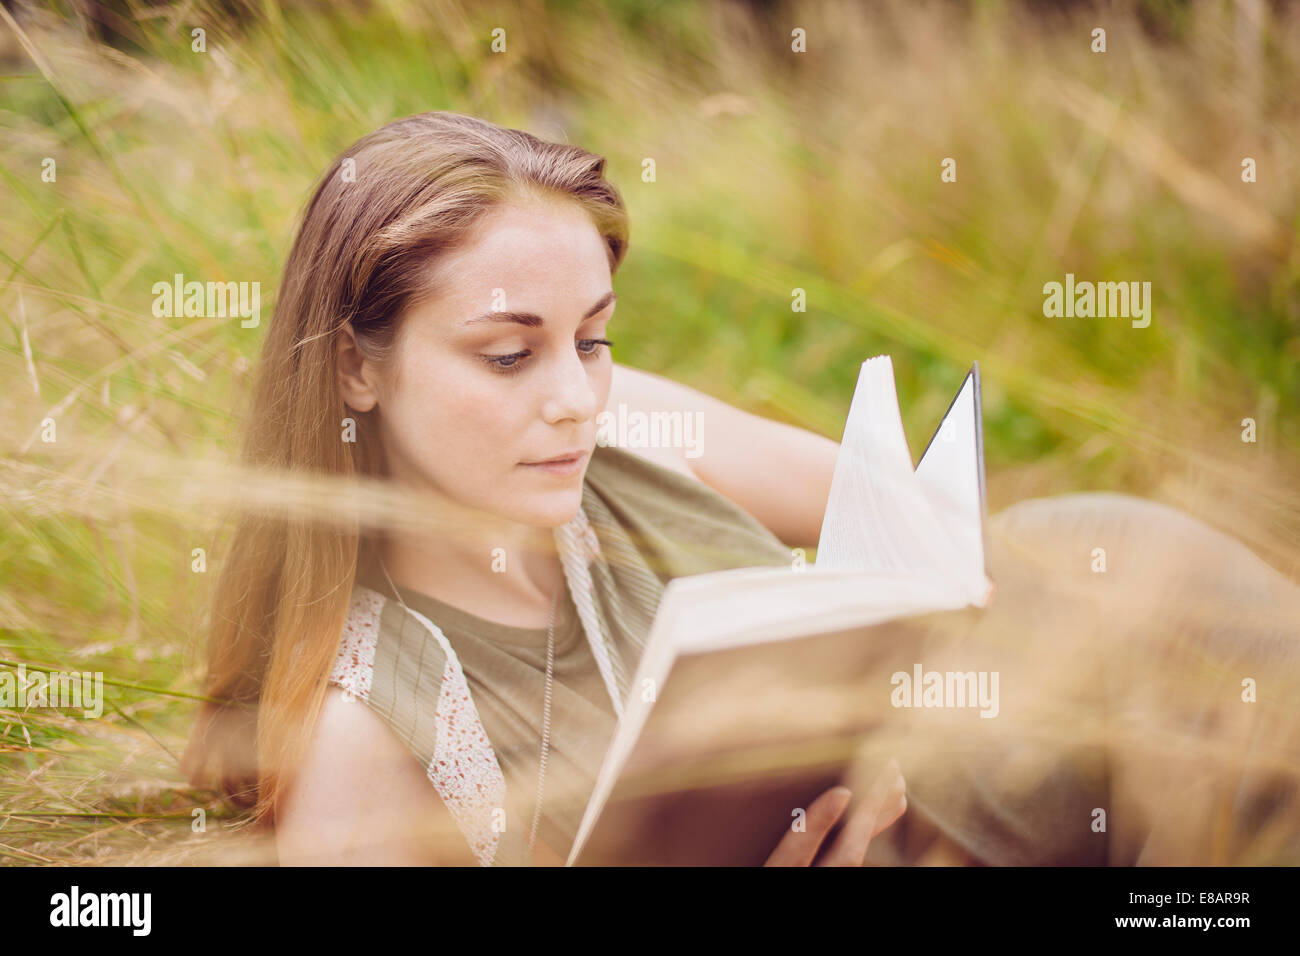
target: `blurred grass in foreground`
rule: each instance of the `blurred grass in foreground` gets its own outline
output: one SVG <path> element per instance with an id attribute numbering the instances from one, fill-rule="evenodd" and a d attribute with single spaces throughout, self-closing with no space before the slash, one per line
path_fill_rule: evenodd
<path id="1" fill-rule="evenodd" d="M 0 551 L 0 659 L 105 672 L 111 704 L 97 722 L 37 710 L 0 713 L 0 856 L 14 861 L 201 862 L 214 841 L 189 831 L 192 807 L 206 806 L 210 831 L 235 819 L 229 810 L 177 785 L 175 757 L 185 738 L 199 677 L 207 590 L 219 565 L 222 519 L 245 496 L 290 497 L 274 476 L 238 476 L 231 466 L 249 373 L 263 332 L 230 319 L 154 318 L 151 285 L 172 278 L 261 282 L 263 323 L 271 321 L 278 275 L 302 204 L 324 166 L 349 142 L 393 118 L 434 108 L 463 111 L 603 153 L 632 213 L 631 255 L 619 276 L 616 361 L 665 373 L 748 409 L 839 437 L 860 361 L 891 352 L 915 456 L 974 358 L 982 362 L 991 510 L 1026 497 L 1086 489 L 1127 491 L 1180 506 L 1241 539 L 1292 579 L 1300 577 L 1300 296 L 1298 290 L 1300 11 L 1287 5 L 1260 31 L 1211 6 L 1174 9 L 1153 33 L 1123 8 L 1047 17 L 1010 4 L 793 5 L 754 21 L 740 5 L 627 3 L 614 12 L 573 2 L 531 7 L 452 3 L 296 6 L 266 2 L 237 20 L 202 2 L 174 8 L 125 3 L 116 46 L 90 42 L 71 20 L 43 12 L 1 25 L 4 230 L 0 242 L 4 543 Z M 1125 319 L 1044 319 L 1041 286 L 1072 272 L 1079 279 L 1152 282 L 1152 326 L 1134 330 Z M 1107 27 L 1108 53 L 1089 52 L 1090 30 Z M 807 29 L 808 53 L 790 53 L 791 27 Z M 507 29 L 507 53 L 488 52 L 493 27 Z M 1258 161 L 1259 182 L 1240 182 L 1242 157 Z M 939 181 L 942 158 L 957 159 L 957 183 Z M 192 548 L 208 549 L 207 573 L 191 572 Z M 190 30 L 207 29 L 207 53 L 192 53 Z M 1258 421 L 1258 443 L 1240 441 L 1244 417 Z M 791 312 L 792 289 L 807 290 L 808 312 Z M 328 508 L 331 489 L 294 501 Z M 57 161 L 57 182 L 41 181 L 43 158 Z M 45 417 L 57 421 L 56 443 L 39 438 Z M 656 182 L 641 181 L 644 158 L 656 160 Z M 219 842 L 222 861 L 248 858 Z"/>

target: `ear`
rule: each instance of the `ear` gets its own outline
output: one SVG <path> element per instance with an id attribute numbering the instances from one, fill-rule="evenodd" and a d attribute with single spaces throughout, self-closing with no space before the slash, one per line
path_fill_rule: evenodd
<path id="1" fill-rule="evenodd" d="M 357 344 L 354 332 L 350 323 L 345 323 L 338 339 L 338 381 L 341 397 L 350 408 L 358 412 L 369 412 L 378 403 L 377 381 L 374 364 L 363 356 Z"/>

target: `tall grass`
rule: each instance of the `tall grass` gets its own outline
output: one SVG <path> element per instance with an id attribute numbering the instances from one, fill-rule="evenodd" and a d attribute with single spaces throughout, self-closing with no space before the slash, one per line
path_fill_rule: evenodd
<path id="1" fill-rule="evenodd" d="M 908 435 L 918 452 L 972 359 L 983 367 L 990 506 L 1080 489 L 1124 490 L 1177 505 L 1238 537 L 1282 572 L 1300 579 L 1300 301 L 1295 237 L 1300 206 L 1300 9 L 1283 5 L 1257 26 L 1214 4 L 1194 5 L 1145 27 L 1130 3 L 1049 16 L 1015 4 L 790 4 L 756 19 L 744 5 L 631 2 L 619 7 L 474 3 L 297 5 L 268 2 L 238 7 L 125 3 L 113 45 L 89 39 L 69 12 L 5 16 L 0 97 L 5 228 L 0 239 L 0 359 L 4 372 L 0 442 L 0 659 L 106 673 L 112 705 L 97 722 L 46 711 L 0 712 L 0 856 L 15 862 L 266 860 L 267 847 L 235 840 L 236 814 L 180 782 L 175 761 L 194 709 L 208 589 L 220 561 L 223 518 L 246 498 L 327 507 L 338 489 L 301 490 L 232 468 L 241 404 L 300 208 L 325 164 L 354 139 L 398 115 L 453 108 L 603 153 L 632 211 L 631 255 L 618 279 L 617 361 L 665 373 L 753 411 L 839 437 L 860 361 L 881 351 L 893 354 Z M 155 318 L 150 287 L 179 273 L 200 280 L 261 282 L 263 326 L 246 330 L 237 319 Z M 1071 272 L 1081 279 L 1151 281 L 1153 322 L 1044 318 L 1042 286 Z M 1092 27 L 1108 29 L 1107 53 L 1089 52 Z M 807 30 L 807 53 L 790 52 L 792 28 Z M 1240 181 L 1244 156 L 1257 160 L 1258 183 Z M 493 28 L 506 28 L 507 52 L 489 52 Z M 957 160 L 957 182 L 940 182 L 943 158 Z M 207 572 L 191 571 L 193 548 L 207 549 Z M 807 312 L 791 311 L 793 289 L 807 290 Z M 191 51 L 193 28 L 206 29 L 206 53 Z M 1257 421 L 1258 442 L 1240 440 L 1246 417 Z M 208 833 L 194 832 L 193 809 L 206 810 Z M 41 180 L 46 157 L 58 164 L 55 182 Z M 43 420 L 55 421 L 57 441 L 42 441 Z"/>

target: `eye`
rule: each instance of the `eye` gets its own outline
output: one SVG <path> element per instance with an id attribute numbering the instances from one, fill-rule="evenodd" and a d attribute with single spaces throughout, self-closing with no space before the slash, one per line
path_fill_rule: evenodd
<path id="1" fill-rule="evenodd" d="M 531 350 L 525 350 L 501 356 L 483 355 L 481 357 L 489 366 L 503 374 L 510 374 L 522 370 L 522 360 L 526 358 L 531 354 Z"/>
<path id="2" fill-rule="evenodd" d="M 495 371 L 502 374 L 512 374 L 520 372 L 524 367 L 524 360 L 532 354 L 531 350 L 524 350 L 519 352 L 502 355 L 483 355 L 479 357 Z M 585 358 L 593 358 L 599 355 L 601 346 L 612 346 L 614 342 L 603 338 L 577 340 L 577 345 L 580 352 Z"/>

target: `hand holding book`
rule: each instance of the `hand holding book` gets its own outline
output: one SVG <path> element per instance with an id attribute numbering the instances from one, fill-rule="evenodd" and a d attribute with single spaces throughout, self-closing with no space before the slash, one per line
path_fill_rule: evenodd
<path id="1" fill-rule="evenodd" d="M 877 777 L 860 800 L 854 801 L 854 792 L 848 786 L 839 785 L 823 792 L 808 808 L 803 820 L 803 830 L 793 824 L 766 862 L 765 866 L 864 866 L 870 840 L 896 822 L 906 810 L 906 785 L 896 761 L 892 760 Z M 853 808 L 834 839 L 827 839 L 850 807 Z"/>

